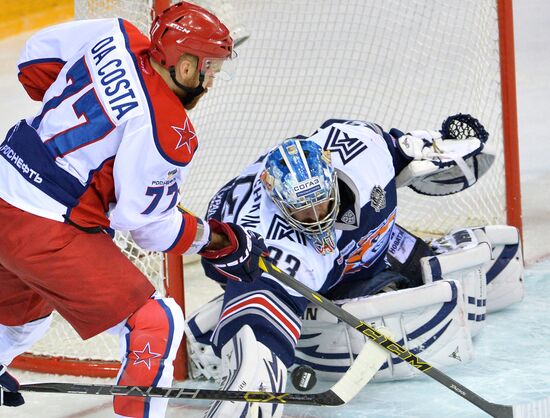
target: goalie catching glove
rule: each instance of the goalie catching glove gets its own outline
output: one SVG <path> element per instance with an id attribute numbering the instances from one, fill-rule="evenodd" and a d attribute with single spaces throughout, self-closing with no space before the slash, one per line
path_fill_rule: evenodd
<path id="1" fill-rule="evenodd" d="M 485 145 L 489 135 L 479 121 L 470 115 L 464 114 L 459 114 L 448 117 L 444 122 L 440 131 L 416 130 L 403 135 L 395 129 L 389 132 L 397 139 L 397 146 L 402 155 L 411 161 L 399 174 L 396 179 L 398 187 L 408 186 L 420 194 L 435 196 L 447 195 L 459 192 L 473 185 L 490 167 L 495 157 L 493 153 L 487 151 Z"/>
<path id="2" fill-rule="evenodd" d="M 262 237 L 254 232 L 247 230 L 236 224 L 221 222 L 215 219 L 209 219 L 208 221 L 211 231 L 226 236 L 230 243 L 229 245 L 220 249 L 212 250 L 203 250 L 199 253 L 206 262 L 210 264 L 223 275 L 232 280 L 249 282 L 254 280 L 262 274 L 262 270 L 259 267 L 259 257 L 268 255 L 268 251 L 265 245 Z"/>

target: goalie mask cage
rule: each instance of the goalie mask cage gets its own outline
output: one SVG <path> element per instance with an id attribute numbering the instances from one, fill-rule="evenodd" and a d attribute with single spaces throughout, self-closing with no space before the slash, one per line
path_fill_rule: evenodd
<path id="1" fill-rule="evenodd" d="M 217 189 L 268 148 L 283 139 L 298 134 L 310 134 L 327 118 L 354 118 L 376 122 L 388 130 L 394 126 L 404 131 L 415 129 L 437 129 L 449 114 L 470 113 L 482 122 L 490 134 L 488 144 L 497 154 L 490 171 L 470 189 L 449 197 L 424 197 L 408 189 L 398 191 L 399 223 L 412 231 L 427 234 L 443 234 L 454 227 L 506 223 L 521 227 L 512 18 L 512 0 L 348 0 L 344 2 L 329 0 L 203 0 L 195 2 L 215 12 L 228 26 L 238 44 L 238 68 L 232 81 L 217 81 L 214 88 L 190 114 L 200 139 L 200 150 L 183 192 L 183 205 L 202 215 L 210 198 Z M 57 316 L 52 329 L 32 350 L 32 354 L 20 357 L 13 366 L 58 373 L 103 376 L 114 375 L 118 366 L 118 340 L 114 337 L 102 335 L 84 342 Z M 118 244 L 153 281 L 158 289 L 173 296 L 183 305 L 181 257 L 172 257 L 164 261 L 161 255 L 142 251 L 125 236 L 117 234 Z M 124 0 L 75 0 L 75 18 L 125 17 L 148 34 L 151 5 L 162 11 L 170 1 Z M 176 378 L 185 376 L 185 362 L 180 356 L 176 363 Z M 352 152 L 351 145 L 342 142 L 342 152 Z"/>

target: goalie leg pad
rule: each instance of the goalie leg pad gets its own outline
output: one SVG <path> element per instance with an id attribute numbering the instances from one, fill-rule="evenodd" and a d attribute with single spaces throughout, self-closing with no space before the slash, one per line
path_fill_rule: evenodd
<path id="1" fill-rule="evenodd" d="M 467 324 L 464 299 L 460 282 L 441 280 L 433 283 L 415 288 L 386 293 L 345 303 L 344 308 L 356 316 L 370 322 L 391 327 L 396 336 L 396 340 L 438 367 L 444 367 L 471 361 L 473 357 L 473 349 L 470 331 Z M 338 322 L 334 316 L 317 306 L 310 303 L 304 313 L 302 336 L 296 350 L 296 364 L 305 364 L 313 367 L 320 379 L 339 380 L 365 345 L 366 338 L 344 324 Z M 219 317 L 221 306 L 219 300 L 214 300 L 203 307 L 190 318 L 188 325 L 195 324 L 187 327 L 189 356 L 194 377 L 219 378 L 220 360 L 215 356 L 211 346 L 197 341 L 194 333 L 198 332 L 199 337 L 210 334 L 217 321 L 204 319 Z M 399 359 L 393 358 L 375 376 L 375 380 L 391 380 L 407 378 L 414 375 L 413 369 Z"/>
<path id="2" fill-rule="evenodd" d="M 346 303 L 342 307 L 355 316 L 378 327 L 385 326 L 395 335 L 395 340 L 436 367 L 445 367 L 470 362 L 473 358 L 473 345 L 465 314 L 465 306 L 460 282 L 443 280 L 418 287 L 380 294 Z M 354 329 L 336 320 L 321 308 L 310 304 L 305 313 L 301 338 L 296 349 L 296 363 L 310 365 L 321 379 L 339 380 L 368 340 Z M 401 359 L 392 356 L 391 361 L 385 363 L 375 376 L 373 380 L 393 380 L 407 378 L 417 375 L 417 371 Z"/>
<path id="3" fill-rule="evenodd" d="M 448 236 L 437 241 L 441 244 L 448 246 L 453 249 L 435 256 L 421 258 L 421 263 L 423 278 L 426 283 L 444 279 L 456 280 L 460 282 L 463 290 L 463 295 L 466 305 L 468 322 L 472 336 L 477 335 L 485 325 L 487 297 L 487 287 L 484 264 L 491 261 L 492 252 L 490 244 L 484 235 L 478 231 L 469 229 L 461 229 L 453 232 Z M 442 246 L 439 251 L 444 251 Z"/>
<path id="4" fill-rule="evenodd" d="M 284 392 L 286 387 L 287 369 L 280 359 L 268 348 L 262 343 L 257 341 L 254 333 L 249 325 L 244 325 L 221 350 L 222 376 L 221 390 L 257 391 Z M 221 401 L 215 401 L 210 406 L 205 418 L 229 418 L 240 417 L 255 418 L 259 417 L 266 418 L 282 418 L 283 404 L 267 404 Z"/>
<path id="5" fill-rule="evenodd" d="M 423 271 L 428 281 L 437 280 L 439 276 L 446 276 L 451 272 L 458 272 L 462 266 L 467 270 L 469 266 L 483 261 L 484 259 L 474 255 L 478 253 L 474 248 L 485 242 L 491 249 L 491 258 L 484 260 L 483 268 L 486 279 L 487 294 L 486 299 L 486 312 L 494 312 L 522 300 L 524 293 L 523 273 L 524 271 L 522 250 L 519 232 L 516 227 L 504 225 L 489 225 L 484 227 L 471 229 L 467 228 L 458 229 L 443 237 L 432 241 L 430 245 L 437 254 L 455 254 L 468 250 L 465 254 L 447 258 L 443 267 L 446 271 L 440 271 L 441 267 L 437 260 L 425 259 L 433 265 Z M 471 260 L 466 259 L 474 254 Z M 450 263 L 453 259 L 456 263 Z"/>
<path id="6" fill-rule="evenodd" d="M 521 242 L 518 229 L 512 226 L 502 225 L 490 225 L 481 229 L 486 235 L 492 247 L 493 259 L 485 264 L 486 277 L 487 281 L 487 312 L 494 312 L 502 309 L 510 305 L 521 301 L 524 296 L 524 283 L 523 279 L 524 267 Z"/>
<path id="7" fill-rule="evenodd" d="M 147 301 L 144 305 L 128 318 L 120 337 L 122 351 L 124 355 L 117 380 L 117 385 L 170 387 L 173 379 L 173 363 L 179 345 L 183 336 L 183 314 L 178 304 L 171 298 L 156 297 Z M 114 396 L 114 409 L 117 416 L 138 418 L 142 417 L 159 418 L 164 417 L 168 401 L 167 398 L 157 398 Z"/>
<path id="8" fill-rule="evenodd" d="M 224 295 L 220 295 L 191 314 L 186 322 L 185 331 L 187 339 L 187 351 L 189 362 L 189 374 L 192 379 L 203 378 L 217 380 L 221 379 L 220 370 L 220 359 L 215 354 L 212 348 L 210 341 L 213 331 L 218 323 L 222 308 Z"/>

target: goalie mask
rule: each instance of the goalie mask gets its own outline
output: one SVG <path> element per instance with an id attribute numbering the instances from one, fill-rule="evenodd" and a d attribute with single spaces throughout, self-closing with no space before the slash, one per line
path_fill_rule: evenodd
<path id="1" fill-rule="evenodd" d="M 335 230 L 334 226 L 339 206 L 339 195 L 336 174 L 331 162 L 329 151 L 323 151 L 321 147 L 313 141 L 305 139 L 288 139 L 268 154 L 266 158 L 265 168 L 261 176 L 262 181 L 270 197 L 282 213 L 284 217 L 295 230 L 305 234 L 318 252 L 324 255 L 333 252 L 336 247 Z"/>

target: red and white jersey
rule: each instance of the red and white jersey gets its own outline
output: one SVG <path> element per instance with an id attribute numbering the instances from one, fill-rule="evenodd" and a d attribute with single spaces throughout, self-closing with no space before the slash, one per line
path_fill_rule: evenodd
<path id="1" fill-rule="evenodd" d="M 22 121 L 12 128 L 0 146 L 0 197 L 14 206 L 36 215 L 89 228 L 109 228 L 130 232 L 138 244 L 145 249 L 184 253 L 196 253 L 197 218 L 177 209 L 180 187 L 198 146 L 195 130 L 180 101 L 150 64 L 147 52 L 149 39 L 128 22 L 120 18 L 69 22 L 40 31 L 27 41 L 19 61 L 19 79 L 32 99 L 44 102 L 39 114 Z"/>

